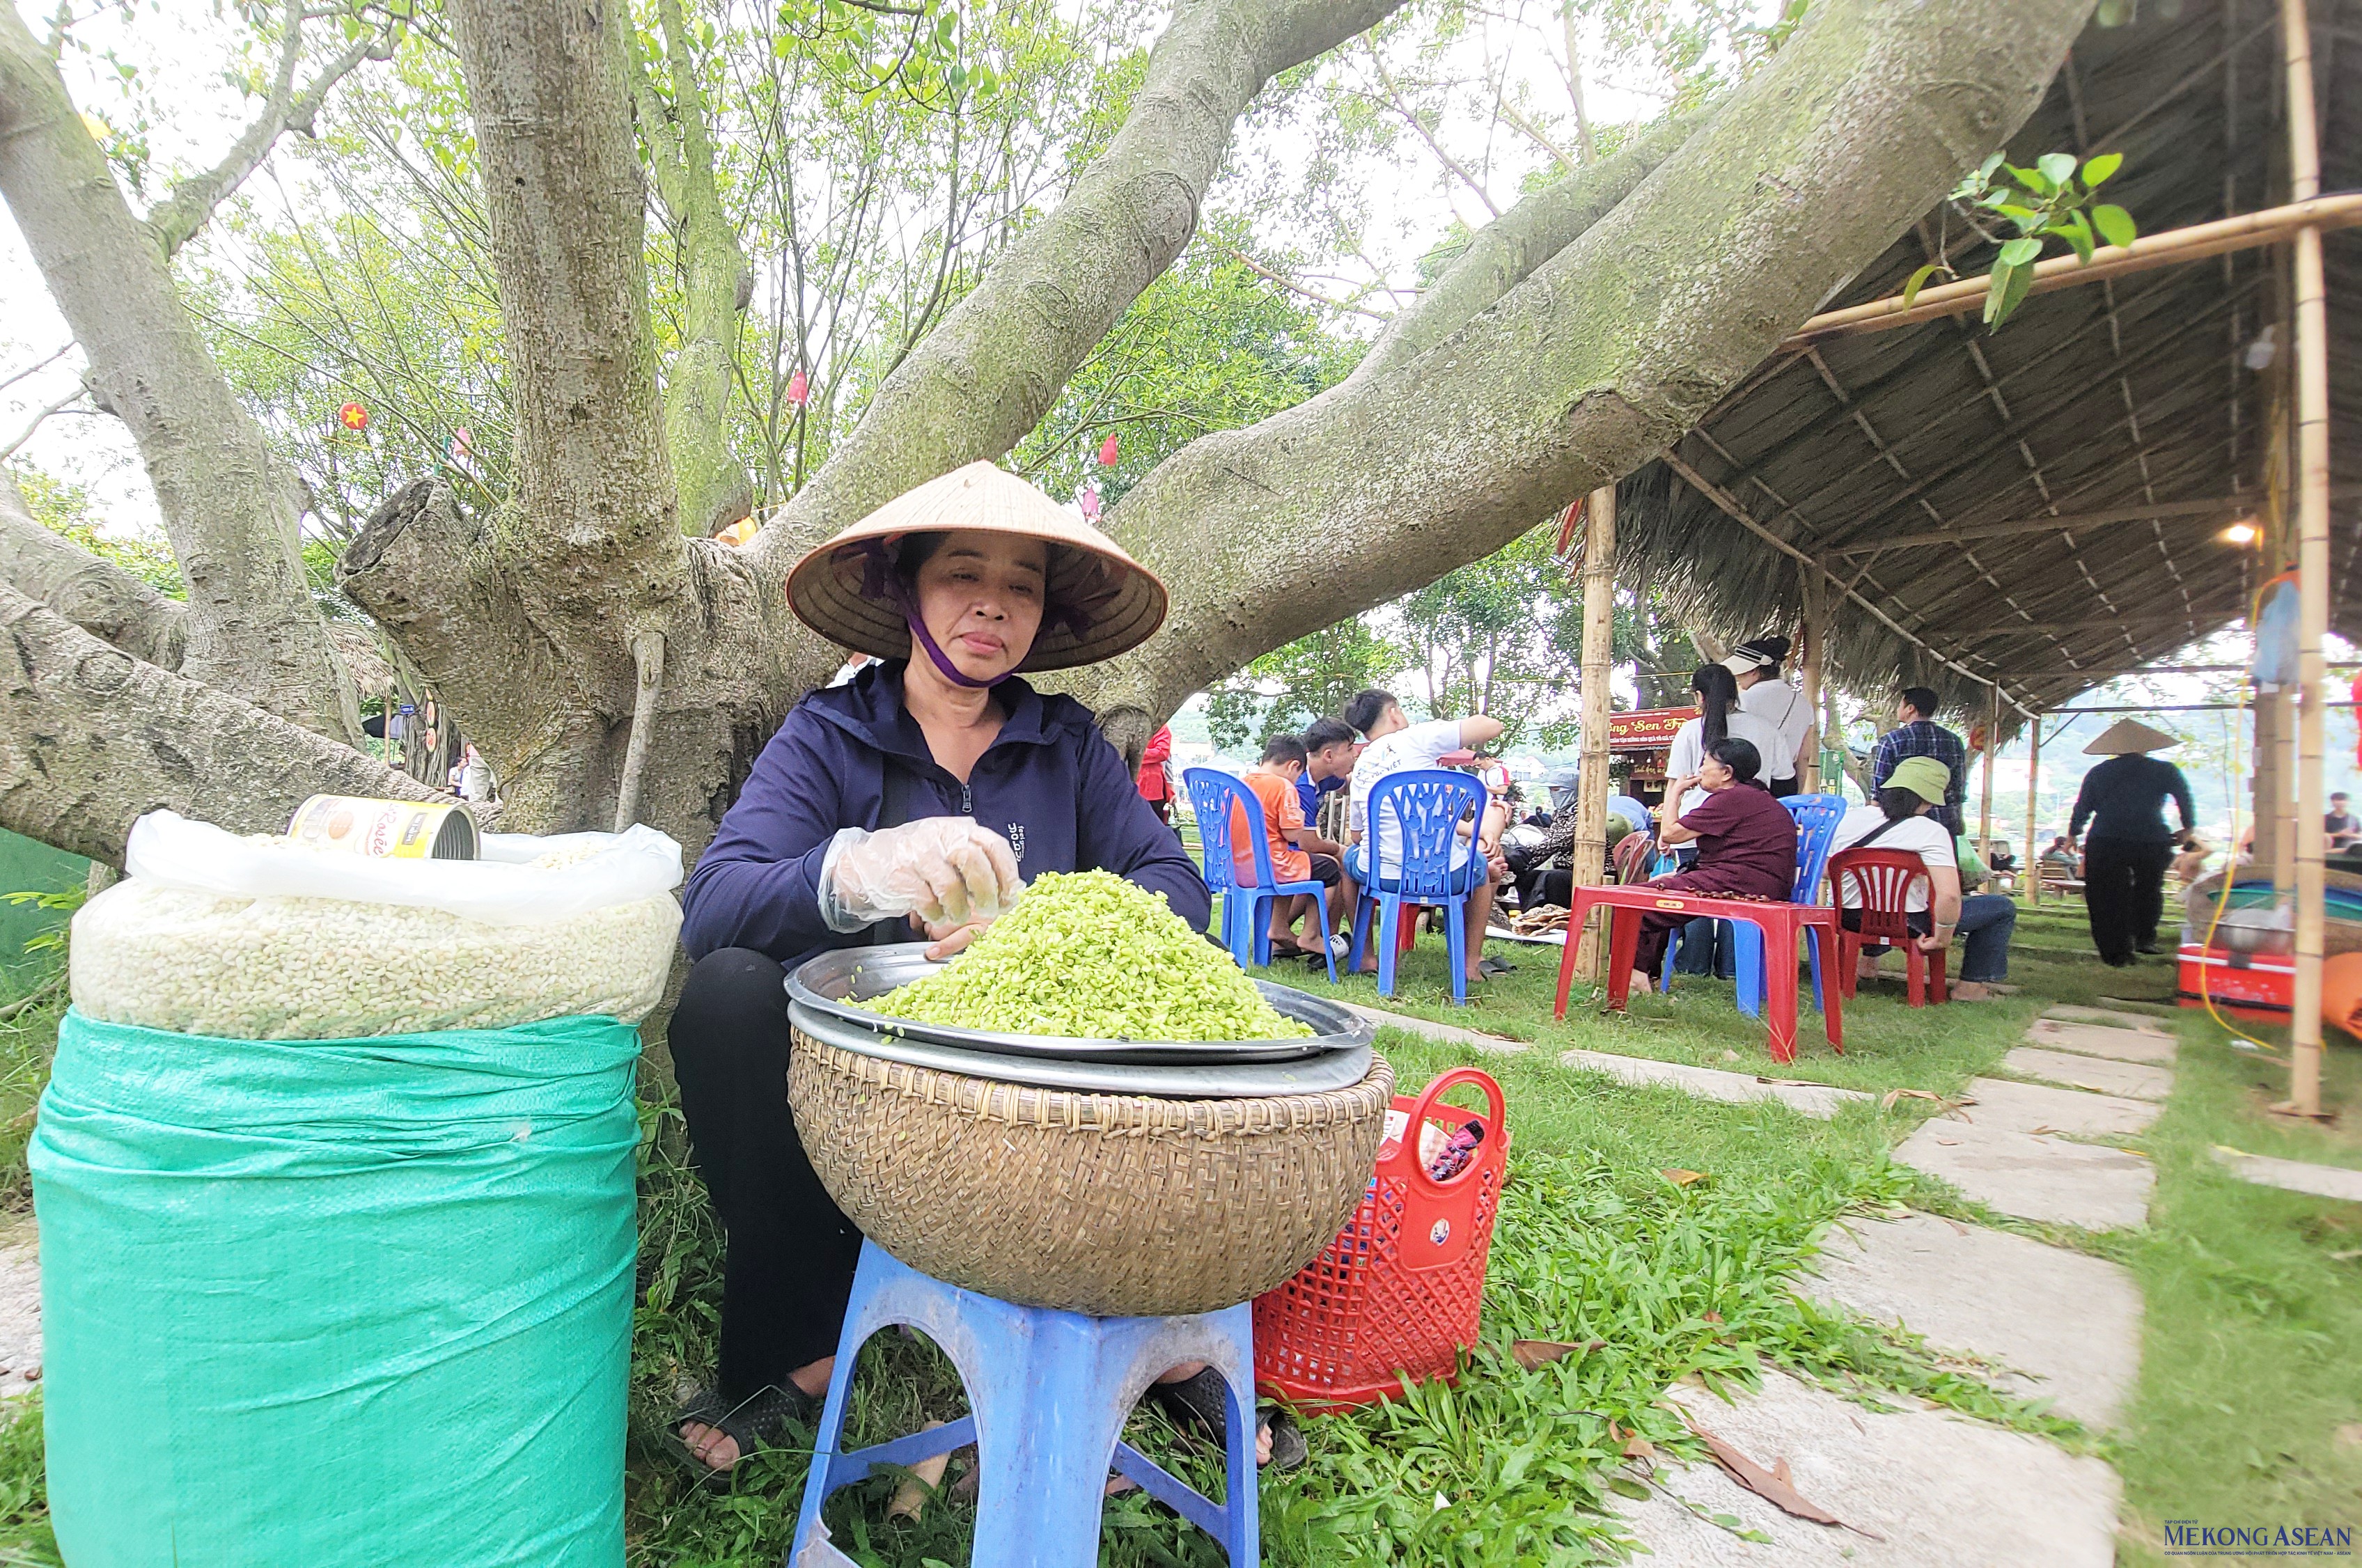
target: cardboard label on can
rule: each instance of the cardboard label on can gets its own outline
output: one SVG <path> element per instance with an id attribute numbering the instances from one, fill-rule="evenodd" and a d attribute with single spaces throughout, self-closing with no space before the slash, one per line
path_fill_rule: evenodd
<path id="1" fill-rule="evenodd" d="M 315 795 L 298 807 L 286 835 L 305 846 L 377 857 L 475 859 L 479 849 L 476 824 L 463 805 Z"/>

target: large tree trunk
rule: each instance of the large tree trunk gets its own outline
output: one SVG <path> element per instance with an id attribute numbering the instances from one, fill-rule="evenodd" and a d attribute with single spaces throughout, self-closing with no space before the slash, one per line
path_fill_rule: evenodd
<path id="1" fill-rule="evenodd" d="M 283 833 L 295 807 L 315 791 L 402 799 L 435 799 L 436 792 L 349 748 L 204 684 L 130 657 L 0 581 L 0 827 L 116 866 L 131 823 L 146 812 L 166 807 L 243 833 Z"/>
<path id="2" fill-rule="evenodd" d="M 44 280 L 89 361 L 88 378 L 100 405 L 124 420 L 137 442 L 189 591 L 184 668 L 188 674 L 329 736 L 359 738 L 357 698 L 306 586 L 299 546 L 296 480 L 272 456 L 260 428 L 237 401 L 180 297 L 159 243 L 129 210 L 49 58 L 13 5 L 0 6 L 0 186 Z"/>
<path id="3" fill-rule="evenodd" d="M 1109 515 L 1109 530 L 1175 588 L 1172 615 L 1159 637 L 1118 662 L 1078 673 L 1072 685 L 1128 738 L 1171 712 L 1186 696 L 1275 645 L 1403 594 L 1502 546 L 1579 494 L 1619 478 L 1671 443 L 2034 109 L 2089 9 L 2089 0 L 1957 0 L 1936 14 L 1873 0 L 1829 0 L 1760 71 L 1619 202 L 1519 277 L 1482 247 L 1465 261 L 1513 284 L 1497 293 L 1445 280 L 1435 299 L 1463 319 L 1420 321 L 1424 349 L 1379 355 L 1338 387 L 1256 426 L 1202 437 L 1152 471 Z"/>
<path id="4" fill-rule="evenodd" d="M 168 669 L 178 669 L 183 660 L 186 607 L 133 575 L 94 556 L 33 520 L 16 481 L 0 469 L 0 580 L 71 622 L 138 658 Z"/>

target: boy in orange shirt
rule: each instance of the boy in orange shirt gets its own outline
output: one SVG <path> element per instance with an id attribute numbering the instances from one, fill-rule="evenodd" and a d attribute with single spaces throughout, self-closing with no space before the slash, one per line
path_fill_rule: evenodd
<path id="1" fill-rule="evenodd" d="M 1297 781 L 1305 770 L 1308 756 L 1300 737 L 1282 734 L 1267 739 L 1258 762 L 1242 778 L 1261 803 L 1274 880 L 1278 883 L 1317 881 L 1329 890 L 1341 888 L 1342 867 L 1333 856 L 1308 854 L 1297 842 L 1307 831 Z M 1274 956 L 1318 954 L 1318 950 L 1299 945 L 1289 933 L 1297 920 L 1317 911 L 1316 901 L 1307 894 L 1273 900 L 1270 930 Z M 1243 810 L 1232 809 L 1233 868 L 1241 885 L 1253 885 L 1257 876 L 1253 846 L 1246 837 Z M 1340 900 L 1331 895 L 1330 915 L 1332 922 L 1338 917 Z M 1322 927 L 1319 937 L 1334 944 L 1336 938 Z"/>

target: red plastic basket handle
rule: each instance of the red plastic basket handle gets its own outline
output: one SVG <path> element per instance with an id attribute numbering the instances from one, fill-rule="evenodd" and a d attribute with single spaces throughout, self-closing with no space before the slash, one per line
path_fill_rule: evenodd
<path id="1" fill-rule="evenodd" d="M 1485 1122 L 1485 1143 L 1496 1148 L 1506 1135 L 1506 1099 L 1496 1081 L 1480 1070 L 1464 1067 L 1454 1069 L 1436 1078 L 1419 1097 L 1411 1114 L 1396 1157 L 1415 1172 L 1415 1182 L 1435 1195 L 1448 1192 L 1468 1176 L 1482 1161 L 1473 1159 L 1448 1181 L 1440 1182 L 1429 1175 L 1418 1154 L 1420 1130 L 1424 1127 L 1440 1097 L 1455 1088 L 1472 1084 L 1484 1091 L 1489 1102 L 1489 1114 L 1477 1117 Z M 1472 1114 L 1454 1108 L 1446 1108 L 1462 1115 Z"/>

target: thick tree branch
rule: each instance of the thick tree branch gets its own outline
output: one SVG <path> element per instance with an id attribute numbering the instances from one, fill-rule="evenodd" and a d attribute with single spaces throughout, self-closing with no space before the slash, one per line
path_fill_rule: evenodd
<path id="1" fill-rule="evenodd" d="M 510 577 L 531 618 L 583 677 L 584 690 L 602 714 L 628 712 L 634 688 L 628 640 L 643 629 L 666 630 L 683 596 L 684 570 L 673 479 L 660 417 L 643 252 L 646 199 L 631 127 L 628 6 L 453 0 L 456 39 L 476 129 L 516 417 L 516 511 L 498 540 Z"/>
<path id="2" fill-rule="evenodd" d="M 129 210 L 48 56 L 14 6 L 0 6 L 0 188 L 53 297 L 89 359 L 87 380 L 105 408 L 123 420 L 138 443 L 189 592 L 187 672 L 325 734 L 357 739 L 359 721 L 351 686 L 308 592 L 299 552 L 295 483 L 273 458 L 259 427 L 237 402 L 176 290 L 168 264 Z"/>
<path id="3" fill-rule="evenodd" d="M 358 752 L 202 683 L 133 657 L 0 582 L 0 827 L 116 866 L 130 825 L 143 812 L 165 807 L 241 832 L 281 832 L 300 801 L 315 791 L 399 799 L 431 799 L 436 792 Z"/>
<path id="4" fill-rule="evenodd" d="M 1595 162 L 1527 196 L 1496 220 L 1477 232 L 1461 256 L 1406 309 L 1397 313 L 1354 371 L 1364 381 L 1390 374 L 1467 324 L 1610 214 L 1698 127 L 1696 117 L 1683 117 L 1650 130 L 1605 162 Z"/>
<path id="5" fill-rule="evenodd" d="M 1199 439 L 1152 471 L 1109 516 L 1109 528 L 1175 588 L 1174 613 L 1156 640 L 1073 683 L 1087 699 L 1144 722 L 1268 648 L 1417 587 L 1500 546 L 1582 492 L 1629 471 L 1694 423 L 1830 292 L 1883 249 L 1966 169 L 2006 138 L 2033 109 L 2089 8 L 2087 0 L 1956 0 L 1940 24 L 1879 0 L 1833 0 L 1612 212 L 1440 341 L 1252 428 Z"/>
<path id="6" fill-rule="evenodd" d="M 1058 209 L 1010 246 L 981 282 L 886 380 L 859 425 L 789 505 L 749 547 L 757 570 L 776 580 L 805 547 L 904 491 L 966 461 L 1002 456 L 1052 407 L 1069 377 L 1143 289 L 1169 266 L 1195 232 L 1203 196 L 1227 149 L 1233 122 L 1273 75 L 1315 57 L 1389 16 L 1404 0 L 1182 0 L 1153 50 L 1129 118 Z"/>
<path id="7" fill-rule="evenodd" d="M 750 514 L 754 500 L 752 482 L 732 449 L 729 400 L 737 361 L 742 315 L 752 293 L 752 273 L 719 193 L 709 120 L 681 0 L 660 0 L 658 9 L 673 93 L 668 112 L 635 68 L 644 138 L 649 143 L 658 190 L 679 235 L 684 286 L 683 340 L 666 375 L 663 417 L 683 530 L 706 537 Z"/>
<path id="8" fill-rule="evenodd" d="M 147 226 L 168 259 L 204 226 L 214 212 L 268 157 L 281 136 L 289 129 L 313 136 L 318 112 L 334 87 L 365 61 L 390 60 L 395 49 L 389 34 L 374 33 L 357 40 L 334 59 L 310 84 L 299 90 L 295 84 L 302 60 L 304 0 L 287 0 L 281 23 L 281 52 L 278 71 L 264 107 L 215 167 L 177 182 L 165 200 L 149 213 Z"/>
<path id="9" fill-rule="evenodd" d="M 339 586 L 373 618 L 464 723 L 499 771 L 507 799 L 524 821 L 540 827 L 579 826 L 603 732 L 564 654 L 527 613 L 499 545 L 499 530 L 459 510 L 448 485 L 418 480 L 380 506 L 348 545 L 336 569 Z"/>
<path id="10" fill-rule="evenodd" d="M 134 575 L 98 558 L 34 520 L 15 480 L 0 472 L 0 580 L 76 625 L 142 660 L 173 670 L 182 663 L 185 639 L 185 607 Z"/>

